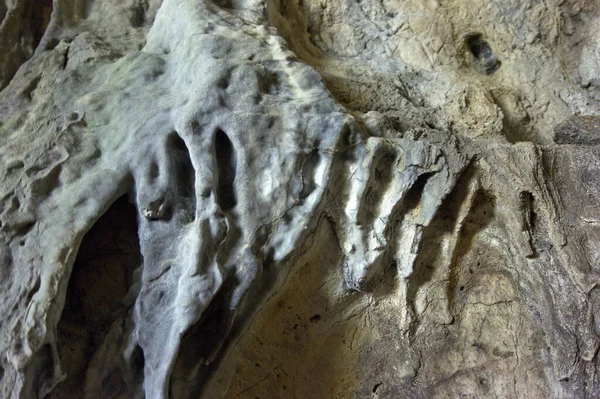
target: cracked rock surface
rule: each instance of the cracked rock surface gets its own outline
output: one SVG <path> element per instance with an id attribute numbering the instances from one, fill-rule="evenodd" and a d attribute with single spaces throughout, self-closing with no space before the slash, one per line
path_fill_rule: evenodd
<path id="1" fill-rule="evenodd" d="M 493 398 L 592 398 L 600 396 L 600 79 L 598 5 L 592 1 L 527 1 L 161 0 L 17 0 L 0 5 L 0 398 Z"/>

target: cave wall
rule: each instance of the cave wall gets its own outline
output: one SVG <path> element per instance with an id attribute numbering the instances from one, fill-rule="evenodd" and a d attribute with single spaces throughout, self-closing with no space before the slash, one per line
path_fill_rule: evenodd
<path id="1" fill-rule="evenodd" d="M 0 396 L 10 398 L 264 398 L 599 397 L 600 271 L 600 153 L 598 5 L 592 1 L 495 1 L 197 0 L 57 0 L 39 3 L 21 0 L 0 4 L 0 348 Z"/>

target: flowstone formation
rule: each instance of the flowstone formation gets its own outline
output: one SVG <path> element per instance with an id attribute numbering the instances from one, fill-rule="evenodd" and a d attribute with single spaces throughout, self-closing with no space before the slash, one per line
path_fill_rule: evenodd
<path id="1" fill-rule="evenodd" d="M 0 254 L 0 396 L 10 398 L 392 398 L 473 397 L 590 398 L 600 396 L 600 227 L 600 152 L 598 10 L 595 2 L 476 2 L 262 0 L 56 0 L 52 3 L 21 0 L 0 5 Z"/>

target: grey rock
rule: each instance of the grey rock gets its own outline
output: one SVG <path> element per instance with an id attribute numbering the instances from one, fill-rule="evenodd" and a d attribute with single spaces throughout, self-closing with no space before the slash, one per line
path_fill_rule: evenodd
<path id="1" fill-rule="evenodd" d="M 82 398 L 473 397 L 595 397 L 599 395 L 600 243 L 600 154 L 596 145 L 598 105 L 592 72 L 597 11 L 571 4 L 493 3 L 486 6 L 467 0 L 441 6 L 438 2 L 228 1 L 58 1 L 37 9 L 23 0 L 0 7 L 0 52 L 0 121 L 0 396 L 8 398 Z M 586 62 L 580 66 L 570 63 L 579 56 Z"/>
<path id="2" fill-rule="evenodd" d="M 600 145 L 600 117 L 592 116 L 578 116 L 570 118 L 556 126 L 554 132 L 554 139 L 555 143 L 560 144 L 587 145 Z"/>

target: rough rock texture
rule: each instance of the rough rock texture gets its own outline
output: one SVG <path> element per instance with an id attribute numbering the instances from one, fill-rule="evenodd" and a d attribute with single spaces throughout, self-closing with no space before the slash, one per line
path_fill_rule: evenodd
<path id="1" fill-rule="evenodd" d="M 600 397 L 600 293 L 600 41 L 598 4 L 592 1 L 524 1 L 174 0 L 55 0 L 51 3 L 19 0 L 0 3 L 0 221 L 0 396 L 10 398 L 269 398 Z"/>

